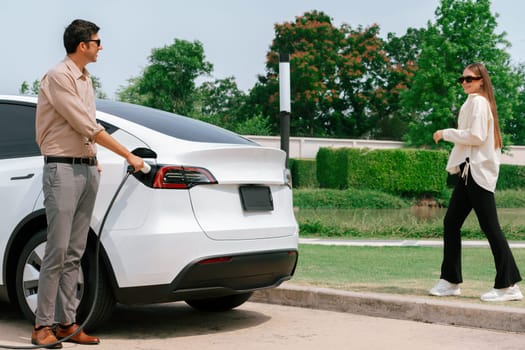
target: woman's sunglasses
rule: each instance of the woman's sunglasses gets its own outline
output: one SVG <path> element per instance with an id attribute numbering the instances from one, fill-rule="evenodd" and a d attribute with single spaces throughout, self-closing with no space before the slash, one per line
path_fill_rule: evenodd
<path id="1" fill-rule="evenodd" d="M 466 76 L 462 76 L 457 79 L 458 83 L 462 84 L 464 82 L 471 83 L 473 81 L 481 80 L 482 78 L 483 77 Z"/>

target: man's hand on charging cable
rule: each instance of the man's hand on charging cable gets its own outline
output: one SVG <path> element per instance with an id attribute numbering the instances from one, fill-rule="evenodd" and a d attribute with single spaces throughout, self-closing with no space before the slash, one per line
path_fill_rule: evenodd
<path id="1" fill-rule="evenodd" d="M 134 171 L 135 173 L 139 171 L 144 167 L 144 163 L 143 159 L 131 153 L 130 154 L 126 159 L 129 164 L 134 168 Z"/>

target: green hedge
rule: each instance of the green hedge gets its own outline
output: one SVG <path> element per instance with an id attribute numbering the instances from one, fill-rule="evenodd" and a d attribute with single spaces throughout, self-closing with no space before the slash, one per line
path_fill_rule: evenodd
<path id="1" fill-rule="evenodd" d="M 408 149 L 399 149 L 377 150 L 345 148 L 332 149 L 328 148 L 321 148 L 317 155 L 317 176 L 320 187 L 337 189 L 356 188 L 376 190 L 399 195 L 419 196 L 427 194 L 431 195 L 438 194 L 444 191 L 446 187 L 447 174 L 445 168 L 449 152 L 439 151 Z"/>
<path id="2" fill-rule="evenodd" d="M 498 180 L 496 188 L 498 190 L 518 190 L 525 189 L 525 166 L 502 164 L 501 163 Z M 450 175 L 447 181 L 448 187 L 453 187 L 459 179 L 459 177 L 456 173 L 456 175 Z"/>
<path id="3" fill-rule="evenodd" d="M 318 209 L 322 208 L 327 209 L 361 209 L 365 208 L 370 209 L 391 209 L 410 208 L 412 201 L 394 195 L 379 191 L 355 189 L 340 190 L 332 189 L 319 189 L 305 188 L 303 189 L 295 189 L 293 194 L 294 200 L 294 206 L 303 209 Z"/>
<path id="4" fill-rule="evenodd" d="M 499 179 L 498 177 L 497 189 L 503 190 L 508 189 L 525 189 L 525 167 L 523 166 L 502 164 L 500 166 Z"/>
<path id="5" fill-rule="evenodd" d="M 289 165 L 292 177 L 293 188 L 315 188 L 320 187 L 317 180 L 316 167 L 316 161 L 313 159 L 289 159 Z"/>
<path id="6" fill-rule="evenodd" d="M 346 176 L 348 167 L 348 163 L 344 156 L 345 149 L 319 148 L 316 158 L 317 164 L 317 179 L 320 187 L 323 188 L 344 189 L 350 187 L 346 185 Z"/>
<path id="7" fill-rule="evenodd" d="M 417 150 L 411 149 L 376 150 L 341 148 L 337 149 L 327 148 L 321 148 L 318 152 L 316 160 L 312 159 L 290 159 L 290 167 L 294 188 L 322 188 L 343 189 L 352 188 L 377 190 L 395 194 L 420 196 L 426 194 L 436 196 L 443 192 L 445 186 L 452 187 L 458 179 L 456 175 L 447 176 L 445 168 L 449 152 L 443 151 Z M 498 190 L 515 189 L 525 189 L 525 166 L 501 164 L 497 188 Z"/>

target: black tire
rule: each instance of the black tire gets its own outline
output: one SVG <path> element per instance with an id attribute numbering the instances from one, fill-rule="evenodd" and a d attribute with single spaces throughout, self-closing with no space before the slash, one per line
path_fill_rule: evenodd
<path id="1" fill-rule="evenodd" d="M 85 289 L 84 296 L 79 306 L 77 313 L 77 318 L 79 323 L 83 323 L 90 312 L 95 298 L 95 287 L 98 286 L 97 299 L 88 323 L 86 324 L 85 329 L 91 331 L 107 323 L 111 317 L 115 308 L 116 301 L 111 288 L 104 265 L 99 256 L 99 267 L 98 276 L 96 276 L 95 259 L 95 244 L 91 245 L 88 244 L 88 248 L 82 260 L 82 269 L 84 277 L 88 276 Z"/>
<path id="2" fill-rule="evenodd" d="M 47 233 L 46 229 L 41 229 L 25 244 L 19 257 L 17 264 L 15 283 L 16 294 L 21 311 L 28 320 L 34 323 L 35 319 L 36 301 L 38 290 L 38 280 L 41 264 L 43 258 Z M 92 307 L 96 285 L 95 266 L 95 255 L 93 247 L 89 245 L 82 260 L 82 266 L 76 297 L 80 299 L 80 302 L 77 313 L 77 323 L 83 323 Z M 115 304 L 115 300 L 101 264 L 98 279 L 98 293 L 96 305 L 94 307 L 93 313 L 85 327 L 86 330 L 92 330 L 106 321 L 111 317 Z"/>
<path id="3" fill-rule="evenodd" d="M 186 300 L 185 302 L 196 310 L 210 312 L 221 312 L 228 311 L 241 305 L 247 301 L 251 296 L 254 293 L 252 292 L 245 293 L 225 296 L 221 297 L 201 299 Z"/>

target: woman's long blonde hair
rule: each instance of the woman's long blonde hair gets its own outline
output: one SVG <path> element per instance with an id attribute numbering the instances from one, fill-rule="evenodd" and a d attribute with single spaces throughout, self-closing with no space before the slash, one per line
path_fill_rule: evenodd
<path id="1" fill-rule="evenodd" d="M 497 111 L 497 107 L 494 95 L 493 88 L 490 77 L 488 71 L 485 66 L 481 63 L 473 63 L 465 67 L 473 72 L 477 72 L 482 79 L 483 83 L 481 86 L 481 93 L 489 102 L 491 110 L 493 115 L 494 123 L 494 132 L 495 148 L 501 149 L 503 145 L 501 133 L 499 125 L 499 120 Z"/>

